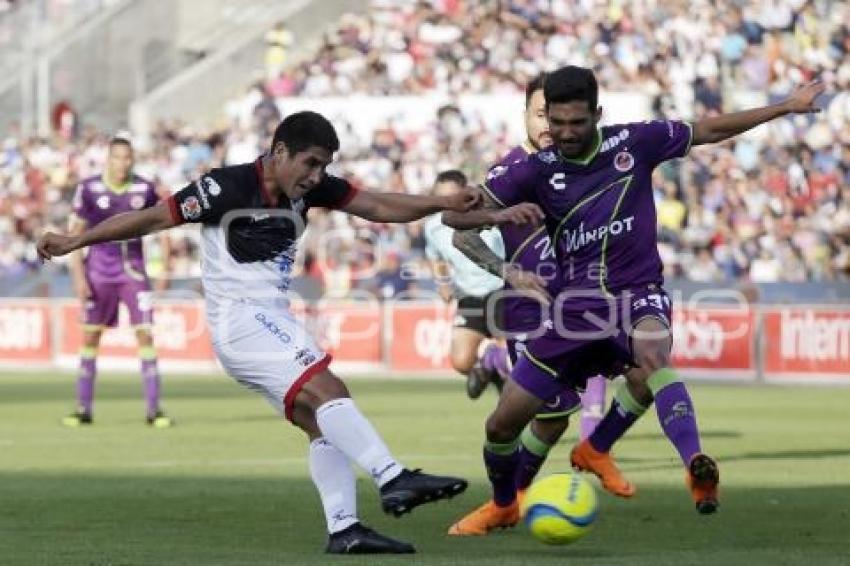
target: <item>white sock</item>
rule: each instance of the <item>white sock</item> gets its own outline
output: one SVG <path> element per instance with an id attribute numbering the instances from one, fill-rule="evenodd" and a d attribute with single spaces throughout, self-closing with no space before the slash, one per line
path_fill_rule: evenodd
<path id="1" fill-rule="evenodd" d="M 318 426 L 324 437 L 350 459 L 368 472 L 379 488 L 396 477 L 403 471 L 403 467 L 393 458 L 384 442 L 370 423 L 362 414 L 350 398 L 340 398 L 325 403 L 317 409 L 315 415 Z"/>
<path id="2" fill-rule="evenodd" d="M 345 529 L 358 521 L 356 509 L 357 502 L 356 497 L 355 475 L 346 456 L 330 443 L 323 438 L 319 438 L 311 442 L 309 450 L 309 464 L 311 477 L 319 493 L 326 518 L 328 532 L 332 534 Z"/>

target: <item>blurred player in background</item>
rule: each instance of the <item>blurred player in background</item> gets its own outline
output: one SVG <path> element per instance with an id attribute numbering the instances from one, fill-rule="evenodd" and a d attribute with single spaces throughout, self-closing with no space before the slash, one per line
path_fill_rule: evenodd
<path id="1" fill-rule="evenodd" d="M 77 383 L 77 410 L 63 419 L 63 424 L 73 427 L 92 424 L 97 352 L 103 329 L 117 326 L 120 302 L 126 306 L 137 340 L 146 406 L 146 423 L 158 428 L 169 428 L 174 422 L 160 408 L 160 379 L 152 334 L 152 289 L 146 272 L 142 238 L 100 243 L 92 246 L 85 252 L 78 250 L 71 254 L 70 269 L 76 294 L 82 302 L 83 344 L 80 355 L 80 368 Z M 104 174 L 84 179 L 78 187 L 73 202 L 73 211 L 69 229 L 71 234 L 77 235 L 120 213 L 154 207 L 159 200 L 154 184 L 132 172 L 134 155 L 131 143 L 124 138 L 113 138 L 108 145 L 107 164 Z M 167 238 L 162 237 L 163 263 L 166 270 L 169 262 Z"/>
<path id="2" fill-rule="evenodd" d="M 374 222 L 409 222 L 443 210 L 466 211 L 479 201 L 475 192 L 464 190 L 443 197 L 359 191 L 343 179 L 324 172 L 340 145 L 335 129 L 323 116 L 313 112 L 297 112 L 284 119 L 275 130 L 270 152 L 249 163 L 215 169 L 156 207 L 118 215 L 75 237 L 46 233 L 37 244 L 40 257 L 46 259 L 101 242 L 126 240 L 189 222 L 202 223 L 203 282 L 207 317 L 216 354 L 228 374 L 246 387 L 260 393 L 281 414 L 305 432 L 309 440 L 309 471 L 322 500 L 329 536 L 326 552 L 334 554 L 413 553 L 412 545 L 386 537 L 362 525 L 357 514 L 356 479 L 350 463 L 355 463 L 367 472 L 379 490 L 383 511 L 399 516 L 420 505 L 457 495 L 468 487 L 465 479 L 430 475 L 403 467 L 351 398 L 346 386 L 329 368 L 332 357 L 321 349 L 289 310 L 290 290 L 298 240 L 304 231 L 310 207 L 338 209 Z"/>
<path id="3" fill-rule="evenodd" d="M 766 107 L 701 119 L 692 125 L 677 121 L 657 121 L 597 127 L 601 115 L 596 78 L 590 69 L 568 66 L 548 75 L 544 89 L 547 116 L 554 145 L 487 178 L 484 188 L 489 197 L 486 206 L 511 207 L 519 203 L 538 204 L 553 242 L 563 285 L 555 306 L 562 321 L 544 335 L 529 342 L 486 425 L 485 462 L 496 504 L 490 508 L 486 525 L 494 527 L 515 522 L 518 512 L 515 496 L 514 476 L 518 460 L 516 446 L 519 435 L 545 401 L 569 386 L 561 376 L 580 381 L 597 368 L 610 376 L 625 371 L 626 385 L 594 433 L 573 451 L 572 464 L 601 475 L 593 466 L 654 402 L 660 426 L 682 460 L 691 497 L 699 514 L 713 513 L 718 507 L 719 468 L 702 450 L 694 407 L 685 384 L 671 365 L 670 301 L 662 287 L 662 267 L 657 248 L 657 223 L 651 187 L 651 173 L 661 162 L 686 155 L 692 146 L 727 140 L 758 125 L 787 114 L 815 112 L 814 100 L 825 88 L 818 80 L 798 87 L 786 100 Z M 446 219 L 459 229 L 474 227 L 456 216 Z"/>
<path id="4" fill-rule="evenodd" d="M 493 309 L 492 300 L 503 285 L 502 280 L 481 268 L 453 246 L 453 229 L 442 223 L 442 213 L 430 216 L 425 224 L 426 255 L 430 261 L 440 296 L 447 302 L 458 299 L 451 340 L 450 357 L 453 368 L 467 378 L 466 387 L 468 396 L 472 399 L 479 398 L 489 383 L 494 383 L 499 391 L 510 372 L 506 347 L 494 341 L 492 329 L 488 327 L 486 314 L 488 309 Z M 443 171 L 437 176 L 433 193 L 437 195 L 452 194 L 467 186 L 467 177 L 458 170 Z M 480 237 L 495 254 L 504 257 L 504 247 L 497 228 L 481 231 Z M 491 339 L 486 345 L 479 356 L 482 342 Z"/>

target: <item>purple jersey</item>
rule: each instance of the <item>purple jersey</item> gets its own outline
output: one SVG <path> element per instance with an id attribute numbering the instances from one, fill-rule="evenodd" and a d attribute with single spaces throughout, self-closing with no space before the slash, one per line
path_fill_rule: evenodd
<path id="1" fill-rule="evenodd" d="M 551 294 L 557 292 L 557 269 L 554 252 L 549 236 L 544 227 L 525 225 L 501 224 L 499 228 L 504 243 L 506 261 L 519 266 L 522 270 L 536 273 L 548 281 L 548 289 Z M 504 329 L 510 332 L 529 332 L 539 328 L 545 307 L 532 298 L 510 294 L 502 302 Z M 496 165 L 489 170 L 488 179 L 498 177 L 507 167 L 524 160 L 536 149 L 527 142 L 514 148 Z M 506 282 L 505 289 L 511 291 L 510 287 Z"/>
<path id="2" fill-rule="evenodd" d="M 136 175 L 132 175 L 130 180 L 121 187 L 110 186 L 100 175 L 83 180 L 78 187 L 73 200 L 73 210 L 75 215 L 86 222 L 88 227 L 92 227 L 112 216 L 120 213 L 148 208 L 158 203 L 158 196 L 152 183 Z M 111 281 L 142 280 L 146 279 L 142 242 L 141 237 L 131 240 L 96 244 L 89 247 L 85 262 L 86 272 L 89 277 L 102 281 Z"/>
<path id="3" fill-rule="evenodd" d="M 582 161 L 562 158 L 554 145 L 518 162 L 491 172 L 484 187 L 498 203 L 509 206 L 525 201 L 539 203 L 546 216 L 546 228 L 553 241 L 559 270 L 557 289 L 596 295 L 605 295 L 644 285 L 662 283 L 662 266 L 656 243 L 656 213 L 651 184 L 652 170 L 663 161 L 686 155 L 691 143 L 691 125 L 678 121 L 653 121 L 609 126 L 598 129 L 593 151 Z M 565 307 L 580 310 L 586 301 L 570 301 Z"/>

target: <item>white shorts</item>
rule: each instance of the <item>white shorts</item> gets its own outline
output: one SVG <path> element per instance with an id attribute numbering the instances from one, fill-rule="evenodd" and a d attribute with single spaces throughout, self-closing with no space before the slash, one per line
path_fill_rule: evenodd
<path id="1" fill-rule="evenodd" d="M 294 401 L 303 384 L 330 365 L 331 357 L 318 346 L 302 324 L 298 322 L 284 304 L 277 302 L 261 302 L 245 300 L 238 300 L 216 305 L 215 315 L 208 317 L 213 339 L 213 347 L 226 372 L 244 386 L 262 394 L 277 411 L 291 420 Z"/>

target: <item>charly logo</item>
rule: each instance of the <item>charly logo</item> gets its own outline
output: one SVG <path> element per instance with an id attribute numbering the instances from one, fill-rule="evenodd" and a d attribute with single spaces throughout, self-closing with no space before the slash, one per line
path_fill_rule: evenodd
<path id="1" fill-rule="evenodd" d="M 626 172 L 632 169 L 634 165 L 634 158 L 632 154 L 625 150 L 616 154 L 614 160 L 614 168 L 621 172 Z"/>

